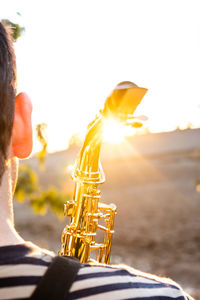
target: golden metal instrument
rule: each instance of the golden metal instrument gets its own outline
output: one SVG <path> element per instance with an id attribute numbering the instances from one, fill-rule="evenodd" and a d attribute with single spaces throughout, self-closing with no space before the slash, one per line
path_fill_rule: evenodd
<path id="1" fill-rule="evenodd" d="M 100 162 L 100 151 L 103 137 L 104 123 L 105 119 L 111 118 L 130 126 L 137 127 L 141 124 L 135 120 L 133 114 L 138 105 L 147 91 L 147 89 L 138 87 L 134 83 L 126 81 L 119 83 L 104 104 L 104 109 L 99 112 L 94 121 L 89 124 L 84 143 L 76 161 L 74 172 L 72 176 L 75 182 L 74 199 L 66 202 L 64 207 L 65 215 L 71 218 L 71 223 L 65 227 L 61 237 L 62 246 L 59 254 L 71 256 L 78 258 L 83 263 L 92 261 L 91 252 L 96 252 L 96 262 L 109 264 L 112 236 L 114 232 L 114 220 L 116 212 L 116 206 L 113 204 L 107 205 L 100 202 L 100 192 L 97 185 L 104 183 L 105 179 L 103 171 Z M 98 231 L 103 231 L 104 235 L 103 242 L 99 243 L 95 241 L 96 235 Z M 101 225 L 102 221 L 105 224 Z"/>

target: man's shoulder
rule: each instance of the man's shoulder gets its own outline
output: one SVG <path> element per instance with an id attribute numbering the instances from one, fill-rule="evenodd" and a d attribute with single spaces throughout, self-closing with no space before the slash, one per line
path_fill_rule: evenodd
<path id="1" fill-rule="evenodd" d="M 71 287 L 69 295 L 69 299 L 77 299 L 81 298 L 88 299 L 138 299 L 176 299 L 193 299 L 188 296 L 178 284 L 170 279 L 158 277 L 154 275 L 142 272 L 124 265 L 114 265 L 110 266 L 104 265 L 82 264 L 74 282 Z"/>
<path id="2" fill-rule="evenodd" d="M 80 264 L 80 268 L 69 291 L 68 299 L 107 299 L 111 300 L 124 299 L 138 299 L 142 300 L 146 299 L 150 300 L 171 299 L 177 299 L 181 300 L 186 299 L 192 299 L 182 289 L 179 285 L 170 279 L 162 278 L 136 270 L 125 265 L 110 265 L 112 266 L 97 264 Z M 2 262 L 4 272 L 6 271 L 5 264 L 9 266 L 11 264 L 17 264 L 16 275 L 21 281 L 21 285 L 24 286 L 24 274 L 26 274 L 26 278 L 28 278 L 35 281 L 31 283 L 31 286 L 26 288 L 27 295 L 32 293 L 40 279 L 48 269 L 55 256 L 52 252 L 40 248 L 31 243 L 26 243 L 23 245 L 14 246 L 6 250 L 2 248 L 2 253 L 4 253 L 4 258 Z M 20 293 L 19 299 L 23 293 L 24 296 L 24 289 L 19 289 Z M 6 292 L 12 292 L 10 286 L 6 288 Z M 55 278 L 55 280 L 59 280 L 59 278 Z M 9 279 L 7 275 L 7 280 Z"/>

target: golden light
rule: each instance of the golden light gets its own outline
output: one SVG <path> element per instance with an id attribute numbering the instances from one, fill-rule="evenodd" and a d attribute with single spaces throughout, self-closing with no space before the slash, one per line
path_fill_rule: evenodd
<path id="1" fill-rule="evenodd" d="M 199 192 L 200 192 L 200 184 L 197 184 L 196 187 L 196 191 Z"/>
<path id="2" fill-rule="evenodd" d="M 75 167 L 74 164 L 70 164 L 65 168 L 65 172 L 68 173 L 72 173 L 73 172 Z"/>
<path id="3" fill-rule="evenodd" d="M 135 131 L 134 130 L 134 129 L 128 126 L 126 126 L 119 122 L 113 119 L 108 119 L 110 120 L 105 120 L 104 125 L 103 141 L 109 143 L 115 144 L 123 142 L 125 137 L 128 136 L 133 135 Z"/>

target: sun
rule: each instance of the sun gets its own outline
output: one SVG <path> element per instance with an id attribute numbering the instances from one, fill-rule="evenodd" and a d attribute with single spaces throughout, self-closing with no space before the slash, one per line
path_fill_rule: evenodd
<path id="1" fill-rule="evenodd" d="M 108 143 L 115 144 L 121 143 L 125 141 L 125 137 L 128 136 L 133 135 L 134 133 L 134 129 L 128 126 L 126 126 L 119 122 L 113 119 L 109 119 L 104 121 L 104 126 L 103 141 Z"/>

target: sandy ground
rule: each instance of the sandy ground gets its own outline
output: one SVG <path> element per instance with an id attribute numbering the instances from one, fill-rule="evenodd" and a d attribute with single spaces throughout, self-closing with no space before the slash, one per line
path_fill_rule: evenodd
<path id="1" fill-rule="evenodd" d="M 196 299 L 200 299 L 200 195 L 195 188 L 195 182 L 200 176 L 200 159 L 198 147 L 195 143 L 200 131 L 187 131 L 187 139 L 184 132 L 179 132 L 179 138 L 186 142 L 174 149 L 172 145 L 164 148 L 163 141 L 169 146 L 170 140 L 167 134 L 167 144 L 162 135 L 154 135 L 152 144 L 157 142 L 157 151 L 147 153 L 145 136 L 143 140 L 144 153 L 140 155 L 117 155 L 109 156 L 104 155 L 102 161 L 104 171 L 106 175 L 106 183 L 101 187 L 102 195 L 102 202 L 115 203 L 118 208 L 115 225 L 115 233 L 112 248 L 112 263 L 125 263 L 143 271 L 156 273 L 157 275 L 171 277 L 179 283 L 190 293 L 195 295 Z M 60 238 L 62 230 L 68 220 L 60 220 L 54 215 L 50 213 L 43 217 L 33 214 L 28 205 L 15 203 L 15 213 L 16 227 L 25 239 L 33 241 L 41 246 L 46 247 L 57 252 L 60 246 Z M 54 154 L 48 156 L 46 171 L 39 176 L 44 187 L 53 185 L 65 187 L 65 189 L 72 189 L 72 184 L 66 174 L 66 165 L 72 162 L 78 149 L 76 147 L 67 151 Z M 33 158 L 27 162 L 37 170 L 37 159 Z M 172 133 L 171 142 L 177 140 Z M 160 139 L 162 151 L 158 151 Z"/>

